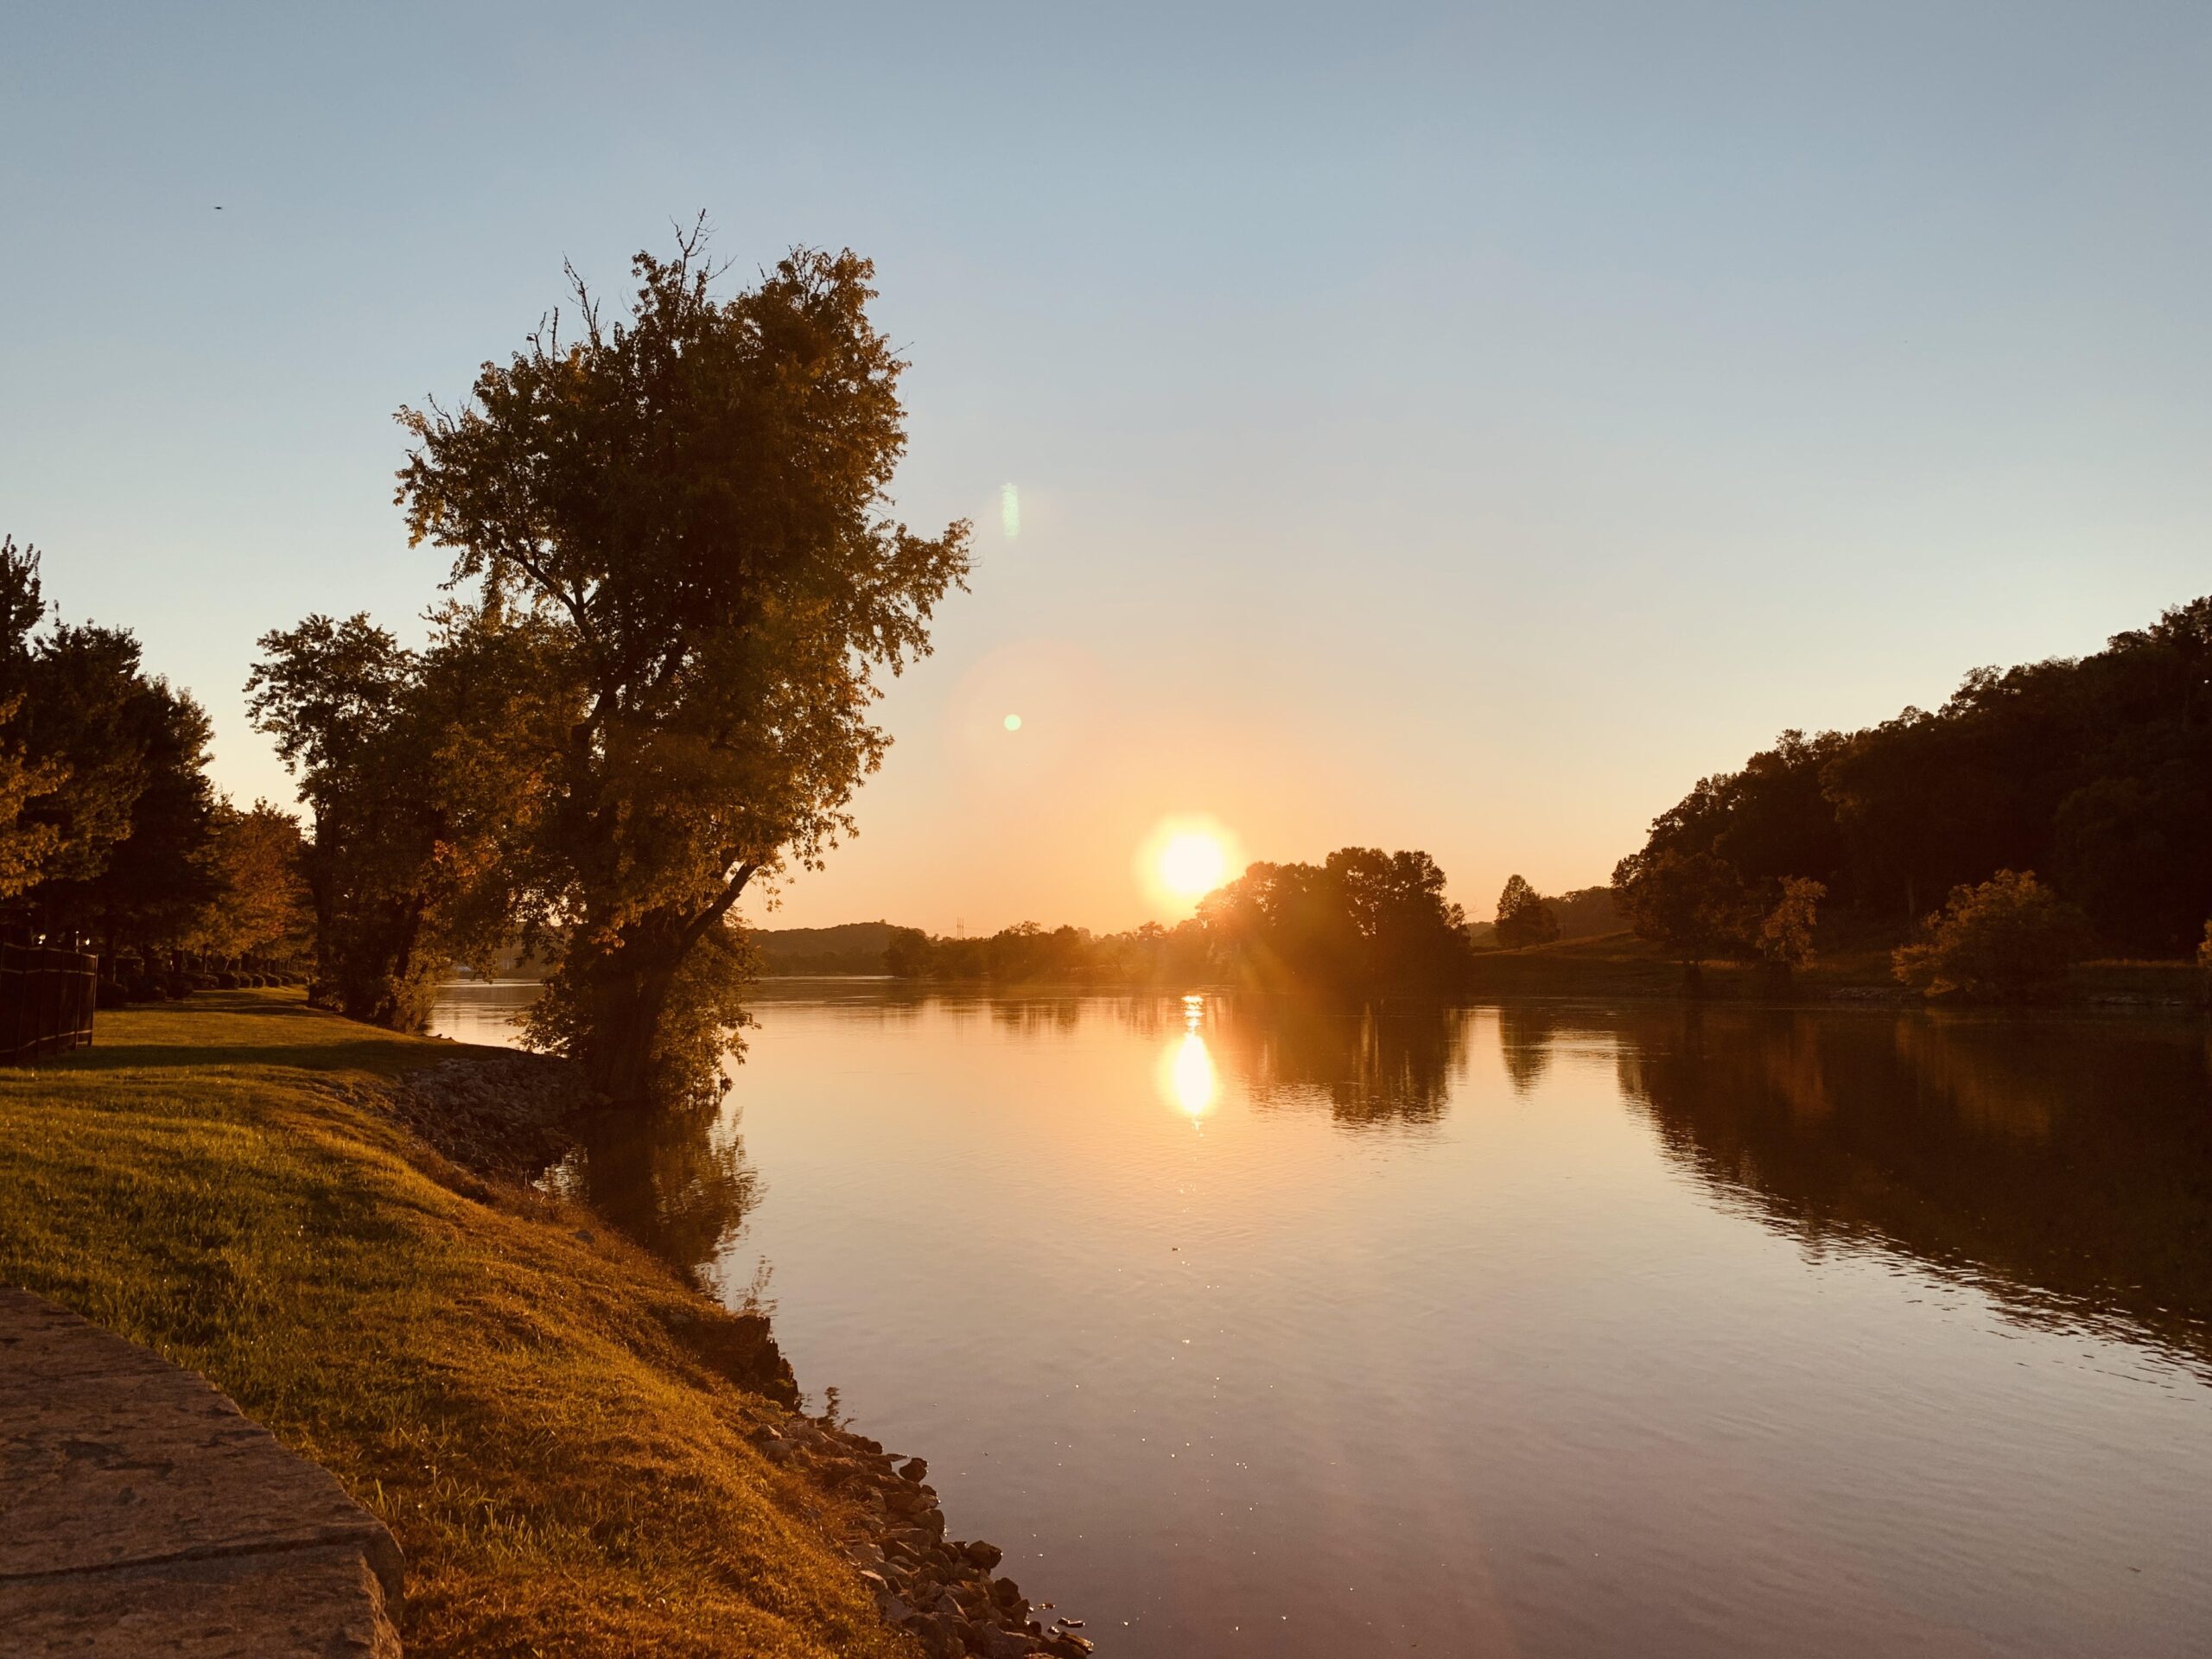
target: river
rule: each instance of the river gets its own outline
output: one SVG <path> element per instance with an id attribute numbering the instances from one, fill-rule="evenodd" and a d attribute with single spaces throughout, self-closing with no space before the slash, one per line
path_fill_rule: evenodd
<path id="1" fill-rule="evenodd" d="M 1218 996 L 928 994 L 872 981 L 769 981 L 720 1120 L 618 1160 L 652 1195 L 639 1229 L 729 1300 L 765 1299 L 803 1387 L 892 1447 L 925 1454 L 956 1529 L 1000 1542 L 1026 1592 L 1084 1618 L 1104 1659 L 1369 1656 L 2176 1656 L 2212 1653 L 2212 1033 L 2203 1021 L 1551 1006 L 1354 1009 Z M 439 1011 L 447 1034 L 497 1042 L 524 988 L 454 987 Z"/>

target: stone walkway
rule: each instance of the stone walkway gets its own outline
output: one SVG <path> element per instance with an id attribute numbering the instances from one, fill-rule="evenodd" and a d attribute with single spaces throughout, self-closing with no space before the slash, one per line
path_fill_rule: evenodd
<path id="1" fill-rule="evenodd" d="M 26 1291 L 0 1287 L 0 1648 L 8 1655 L 113 1659 L 156 1653 L 187 1659 L 321 1659 L 324 1655 L 397 1659 L 402 1559 L 391 1535 L 323 1470 L 289 1452 L 205 1380 Z"/>

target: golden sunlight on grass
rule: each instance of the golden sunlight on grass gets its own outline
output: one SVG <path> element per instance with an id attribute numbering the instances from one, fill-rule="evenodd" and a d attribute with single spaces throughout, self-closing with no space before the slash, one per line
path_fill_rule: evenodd
<path id="1" fill-rule="evenodd" d="M 292 1447 L 327 1466 L 394 1531 L 408 1557 L 406 1646 L 410 1655 L 783 1656 L 783 1659 L 894 1659 L 914 1649 L 885 1628 L 831 1536 L 835 1500 L 760 1459 L 750 1433 L 770 1406 L 717 1374 L 700 1339 L 723 1315 L 588 1211 L 531 1193 L 493 1188 L 451 1167 L 378 1109 L 373 1079 L 462 1052 L 317 1014 L 290 992 L 209 994 L 184 1003 L 100 1014 L 100 1046 L 40 1070 L 0 1073 L 0 1281 L 26 1285 L 211 1378 Z"/>

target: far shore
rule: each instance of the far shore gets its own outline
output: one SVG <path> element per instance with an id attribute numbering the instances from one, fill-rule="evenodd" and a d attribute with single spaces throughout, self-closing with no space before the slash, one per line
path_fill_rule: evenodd
<path id="1" fill-rule="evenodd" d="M 1782 1007 L 1891 1006 L 1901 1009 L 1976 1006 L 1923 997 L 1895 980 L 1886 949 L 1859 950 L 1821 957 L 1779 984 L 1756 963 L 1709 960 L 1700 964 L 1694 993 L 1681 963 L 1633 934 L 1622 932 L 1513 950 L 1477 951 L 1464 982 L 1440 993 L 1422 993 L 1425 1000 L 1478 1003 L 1519 998 L 1722 1001 Z M 2054 997 L 2030 1006 L 2173 1011 L 2205 1007 L 2209 985 L 2205 970 L 2185 960 L 2113 960 L 2078 963 Z M 1079 980 L 1042 982 L 920 978 L 850 972 L 766 972 L 765 982 L 833 982 L 929 989 L 1071 990 L 1113 993 L 1230 990 L 1230 985 Z M 1380 987 L 1370 995 L 1390 998 L 1399 994 Z"/>

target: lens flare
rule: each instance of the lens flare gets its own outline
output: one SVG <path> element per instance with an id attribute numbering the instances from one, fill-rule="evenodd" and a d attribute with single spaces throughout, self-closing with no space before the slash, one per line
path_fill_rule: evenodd
<path id="1" fill-rule="evenodd" d="M 1005 730 L 1011 733 L 1020 731 L 1022 727 L 1022 720 L 1020 715 L 1010 713 L 1004 716 L 1002 723 Z"/>
<path id="2" fill-rule="evenodd" d="M 1001 493 L 1001 508 L 1003 536 L 1009 541 L 1018 538 L 1020 530 L 1020 510 L 1018 487 L 1014 482 L 1002 484 Z"/>

